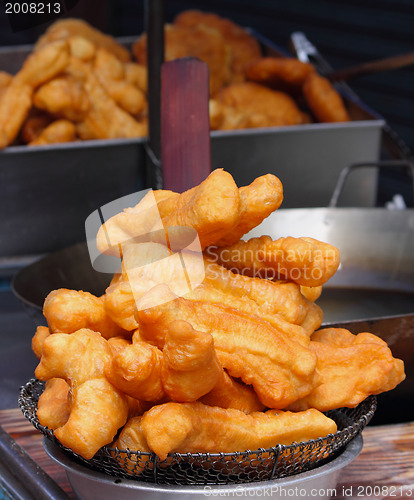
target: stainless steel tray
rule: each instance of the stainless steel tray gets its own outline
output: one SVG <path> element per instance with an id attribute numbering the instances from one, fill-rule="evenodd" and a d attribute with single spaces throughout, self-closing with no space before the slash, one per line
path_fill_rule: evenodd
<path id="1" fill-rule="evenodd" d="M 84 222 L 87 216 L 103 204 L 123 196 L 148 187 L 145 176 L 148 161 L 145 149 L 146 139 L 120 139 L 115 140 L 90 141 L 29 148 L 25 146 L 12 146 L 0 152 L 0 259 L 5 257 L 48 253 L 85 239 Z M 344 166 L 352 163 L 378 160 L 384 121 L 364 105 L 349 98 L 347 102 L 356 121 L 334 124 L 312 124 L 299 126 L 211 132 L 212 168 L 224 168 L 232 174 L 239 185 L 247 184 L 259 175 L 271 172 L 279 176 L 284 185 L 285 197 L 283 208 L 325 206 L 333 190 L 337 177 Z M 344 206 L 374 206 L 377 172 L 367 171 L 355 176 L 342 197 Z M 32 47 L 26 46 L 0 48 L 0 69 L 14 73 L 18 70 Z M 261 38 L 266 53 L 276 53 L 278 48 Z M 127 46 L 133 38 L 118 39 Z"/>

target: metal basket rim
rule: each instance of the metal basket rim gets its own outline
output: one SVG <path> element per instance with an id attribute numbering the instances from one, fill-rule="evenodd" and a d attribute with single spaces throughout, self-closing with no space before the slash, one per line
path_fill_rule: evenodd
<path id="1" fill-rule="evenodd" d="M 375 396 L 369 396 L 359 404 L 370 402 L 368 411 L 354 422 L 339 430 L 334 433 L 330 433 L 325 436 L 306 441 L 294 442 L 288 445 L 279 444 L 270 448 L 260 448 L 256 450 L 249 450 L 229 452 L 203 453 L 204 452 L 190 453 L 180 453 L 176 452 L 167 454 L 169 459 L 173 458 L 180 460 L 187 458 L 207 458 L 209 459 L 231 457 L 249 457 L 249 455 L 260 455 L 264 453 L 275 454 L 279 454 L 285 451 L 290 451 L 331 440 L 340 439 L 342 435 L 346 435 L 351 432 L 355 432 L 355 437 L 369 422 L 373 416 L 376 409 L 377 403 Z M 32 418 L 29 414 L 29 410 L 26 406 L 23 399 L 31 387 L 39 387 L 45 383 L 36 378 L 31 378 L 26 384 L 20 387 L 18 402 L 20 408 L 23 414 L 39 432 L 58 444 L 64 450 L 80 458 L 84 461 L 84 459 L 70 449 L 62 445 L 55 436 L 53 430 L 40 424 L 37 417 Z M 112 452 L 123 453 L 145 457 L 153 457 L 154 461 L 165 462 L 159 460 L 154 452 L 147 452 L 136 450 L 115 448 L 105 445 L 100 449 L 98 453 L 106 452 L 110 454 Z M 332 413 L 336 412 L 341 413 L 341 410 L 350 410 L 355 409 L 359 406 L 352 408 L 341 408 L 324 412 L 328 416 L 334 420 Z M 345 416 L 349 418 L 347 415 L 341 414 L 343 418 Z M 37 407 L 37 399 L 35 402 Z"/>

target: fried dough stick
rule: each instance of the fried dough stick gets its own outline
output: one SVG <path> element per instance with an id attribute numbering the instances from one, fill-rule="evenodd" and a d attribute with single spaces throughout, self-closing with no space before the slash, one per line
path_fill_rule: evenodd
<path id="1" fill-rule="evenodd" d="M 30 146 L 53 144 L 67 142 L 72 142 L 76 140 L 76 130 L 75 126 L 71 121 L 62 119 L 53 122 L 44 129 L 39 135 L 39 136 L 29 143 Z"/>
<path id="2" fill-rule="evenodd" d="M 90 68 L 84 65 L 79 69 L 84 71 L 86 75 L 86 79 L 84 82 L 84 88 L 87 94 L 90 104 L 90 108 L 83 121 L 78 124 L 77 129 L 78 133 L 82 139 L 132 138 L 145 136 L 147 132 L 147 127 L 121 108 L 117 104 L 109 95 L 99 81 L 97 77 Z"/>
<path id="3" fill-rule="evenodd" d="M 125 70 L 122 62 L 109 52 L 103 49 L 98 49 L 96 55 L 94 63 L 94 70 L 101 84 L 107 92 L 115 101 L 119 106 L 132 115 L 139 115 L 146 107 L 146 98 L 144 92 L 131 83 L 125 80 Z"/>
<path id="4" fill-rule="evenodd" d="M 263 410 L 264 408 L 251 388 L 236 382 L 223 370 L 217 358 L 212 337 L 209 333 L 196 331 L 187 321 L 174 321 L 169 326 L 163 350 L 162 375 L 163 388 L 171 399 L 178 402 L 193 402 L 201 397 L 202 401 L 213 406 L 219 406 L 225 408 L 236 408 L 247 413 Z"/>
<path id="5" fill-rule="evenodd" d="M 40 396 L 38 402 L 37 415 L 40 424 L 50 429 L 54 430 L 66 424 L 70 414 L 70 403 L 69 396 L 70 388 L 67 382 L 60 378 L 52 378 L 46 381 L 44 392 Z"/>
<path id="6" fill-rule="evenodd" d="M 123 441 L 129 434 L 129 448 L 147 445 L 161 460 L 165 460 L 170 452 L 189 453 L 229 453 L 237 451 L 254 450 L 261 448 L 269 448 L 278 444 L 286 445 L 318 438 L 337 431 L 335 422 L 318 411 L 313 409 L 297 413 L 270 410 L 266 412 L 255 412 L 248 415 L 238 410 L 207 406 L 198 402 L 182 404 L 171 402 L 161 405 L 155 406 L 143 415 L 136 428 L 136 421 L 128 422 L 121 434 Z M 135 434 L 136 443 L 130 438 Z"/>
<path id="7" fill-rule="evenodd" d="M 306 237 L 297 238 L 289 237 L 274 240 L 269 236 L 263 236 L 258 238 L 253 238 L 247 241 L 240 241 L 232 246 L 215 249 L 209 249 L 208 254 L 216 259 L 218 263 L 228 268 L 249 276 L 256 276 L 274 279 L 288 279 L 300 285 L 313 287 L 322 285 L 333 276 L 339 266 L 340 260 L 339 252 L 337 248 L 327 243 L 321 242 L 315 239 Z"/>
<path id="8" fill-rule="evenodd" d="M 0 71 L 0 100 L 8 87 L 11 83 L 13 79 L 13 75 L 10 74 L 4 71 Z"/>
<path id="9" fill-rule="evenodd" d="M 350 117 L 347 111 L 343 101 L 340 95 L 331 84 L 328 79 L 321 76 L 314 72 L 307 77 L 303 85 L 303 93 L 309 107 L 317 119 L 322 122 L 343 122 L 350 121 Z"/>
<path id="10" fill-rule="evenodd" d="M 218 246 L 226 246 L 234 244 L 248 232 L 257 226 L 280 206 L 283 200 L 283 189 L 282 184 L 276 176 L 271 174 L 267 174 L 256 178 L 250 185 L 239 188 L 240 200 L 240 218 L 238 224 L 226 235 L 215 244 Z"/>
<path id="11" fill-rule="evenodd" d="M 69 61 L 69 50 L 68 45 L 64 42 L 55 42 L 32 54 L 27 58 L 22 68 L 16 75 L 6 89 L 0 102 L 0 149 L 4 148 L 14 141 L 28 115 L 32 105 L 32 99 L 33 93 L 36 88 L 49 80 L 64 70 Z"/>
<path id="12" fill-rule="evenodd" d="M 32 339 L 31 344 L 32 350 L 37 358 L 40 360 L 41 359 L 43 346 L 44 341 L 50 334 L 49 328 L 42 326 L 38 326 L 36 330 L 35 334 Z"/>
<path id="13" fill-rule="evenodd" d="M 302 62 L 294 58 L 280 57 L 265 57 L 249 65 L 246 69 L 246 79 L 272 87 L 292 92 L 297 92 L 301 91 L 304 82 L 309 74 L 315 72 L 314 68 L 311 64 Z"/>
<path id="14" fill-rule="evenodd" d="M 277 330 L 265 321 L 224 306 L 179 298 L 145 310 L 145 301 L 149 299 L 145 295 L 141 300 L 136 315 L 140 325 L 140 332 L 143 338 L 156 343 L 159 347 L 163 347 L 169 326 L 174 321 L 179 319 L 189 322 L 196 331 L 210 332 L 213 337 L 216 353 L 221 364 L 231 376 L 242 379 L 245 384 L 252 385 L 262 403 L 271 408 L 282 408 L 308 394 L 313 388 L 313 378 L 316 361 L 315 355 L 298 343 L 293 341 L 285 334 Z M 154 288 L 151 293 L 158 293 Z"/>
<path id="15" fill-rule="evenodd" d="M 273 90 L 259 84 L 252 82 L 243 82 L 241 83 L 234 83 L 222 88 L 219 92 L 215 94 L 214 99 L 223 105 L 232 108 L 249 118 L 247 126 L 254 127 L 283 126 L 302 124 L 304 119 L 303 114 L 291 96 L 282 92 Z"/>
<path id="16" fill-rule="evenodd" d="M 258 317 L 267 321 L 275 328 L 282 331 L 303 345 L 307 345 L 311 334 L 321 325 L 323 317 L 322 312 L 319 306 L 309 301 L 301 295 L 299 286 L 293 283 L 280 282 L 276 283 L 266 280 L 239 275 L 205 258 L 205 281 L 185 295 L 188 300 L 222 304 Z M 134 316 L 136 301 L 140 295 L 137 291 L 133 294 L 129 281 L 125 277 L 108 288 L 103 298 L 105 310 L 115 323 L 129 331 L 136 329 L 139 325 Z M 155 268 L 160 271 L 157 283 L 164 283 L 171 282 L 170 278 L 175 272 L 170 262 L 165 271 L 168 275 L 163 282 L 161 265 Z M 151 287 L 143 287 L 141 296 Z M 187 256 L 186 263 L 191 265 L 191 257 Z"/>
<path id="17" fill-rule="evenodd" d="M 354 335 L 347 330 L 338 328 L 328 328 L 315 332 L 310 343 L 310 349 L 315 353 L 317 360 L 315 387 L 309 395 L 292 404 L 289 408 L 298 411 L 312 407 L 322 411 L 326 411 L 342 407 L 355 407 L 367 397 L 372 394 L 378 394 L 392 389 L 405 378 L 403 361 L 393 357 L 391 352 L 386 343 L 378 337 L 369 333 L 361 333 Z"/>
<path id="18" fill-rule="evenodd" d="M 150 401 L 155 402 L 160 400 L 166 396 L 161 381 L 162 357 L 162 353 L 158 348 L 143 342 L 135 342 L 127 346 L 114 355 L 112 361 L 108 366 L 105 372 L 108 379 L 114 386 L 124 393 L 133 398 L 143 401 Z"/>
<path id="19" fill-rule="evenodd" d="M 220 291 L 232 297 L 241 297 L 245 303 L 250 298 L 252 307 L 256 308 L 256 312 L 259 316 L 266 314 L 275 315 L 274 321 L 264 316 L 265 319 L 276 325 L 279 316 L 289 323 L 302 326 L 309 335 L 321 325 L 324 316 L 319 306 L 306 299 L 301 293 L 300 287 L 294 283 L 278 281 L 274 282 L 235 273 L 209 259 L 210 251 L 216 251 L 213 246 L 206 250 L 205 267 L 205 282 Z M 242 310 L 250 311 L 242 307 Z M 254 312 L 253 308 L 250 312 Z"/>
<path id="20" fill-rule="evenodd" d="M 48 380 L 52 378 L 63 378 L 70 386 L 72 395 L 70 416 L 65 424 L 55 430 L 55 435 L 62 444 L 87 459 L 91 459 L 101 447 L 112 442 L 119 428 L 125 424 L 128 414 L 128 405 L 126 396 L 116 389 L 106 378 L 104 373 L 112 358 L 111 350 L 106 341 L 99 333 L 86 329 L 82 329 L 70 335 L 57 333 L 49 336 L 44 341 L 41 361 L 35 371 L 35 376 L 41 380 Z"/>
<path id="21" fill-rule="evenodd" d="M 114 54 L 117 58 L 123 62 L 129 62 L 131 58 L 129 51 L 124 47 L 117 43 L 113 37 L 104 34 L 100 31 L 94 28 L 90 24 L 80 19 L 69 18 L 55 21 L 38 40 L 35 46 L 35 50 L 40 50 L 43 46 L 47 45 L 56 40 L 66 40 L 73 37 L 81 37 L 93 43 L 96 47 L 104 49 Z"/>
<path id="22" fill-rule="evenodd" d="M 125 333 L 109 316 L 105 311 L 102 299 L 87 292 L 64 289 L 58 289 L 49 293 L 44 302 L 43 311 L 49 326 L 51 333 L 72 333 L 83 328 L 87 328 L 99 332 L 105 338 L 116 337 Z"/>
<path id="23" fill-rule="evenodd" d="M 88 97 L 81 82 L 72 76 L 66 75 L 67 76 L 58 77 L 46 83 L 39 88 L 34 95 L 33 99 L 33 103 L 36 108 L 43 110 L 57 117 L 62 118 L 76 122 L 82 121 L 89 109 L 90 105 Z"/>
<path id="24" fill-rule="evenodd" d="M 193 228 L 197 231 L 202 248 L 209 246 L 229 232 L 239 220 L 240 214 L 240 200 L 239 191 L 231 175 L 221 169 L 216 169 L 198 186 L 178 195 L 169 191 L 148 193 L 135 207 L 127 209 L 111 218 L 100 227 L 97 237 L 97 245 L 100 252 L 116 254 L 120 243 L 155 230 L 175 226 L 188 226 Z M 169 198 L 174 198 L 174 211 L 170 210 Z M 154 197 L 156 204 L 151 202 L 151 193 Z M 162 225 L 156 225 L 162 220 Z M 164 207 L 164 202 L 169 204 Z"/>

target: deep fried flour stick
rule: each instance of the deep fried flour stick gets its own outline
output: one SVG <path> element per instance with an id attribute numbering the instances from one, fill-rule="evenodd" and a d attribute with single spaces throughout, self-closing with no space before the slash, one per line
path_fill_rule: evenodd
<path id="1" fill-rule="evenodd" d="M 162 353 L 158 348 L 143 342 L 135 342 L 116 353 L 113 357 L 112 361 L 106 368 L 105 373 L 109 381 L 118 389 L 132 398 L 144 401 L 150 401 L 155 402 L 166 396 L 161 381 Z"/>
<path id="2" fill-rule="evenodd" d="M 255 276 L 270 279 L 288 279 L 300 285 L 313 287 L 322 285 L 331 278 L 339 266 L 340 258 L 338 249 L 332 245 L 307 237 L 298 238 L 288 237 L 274 240 L 269 236 L 264 236 L 257 238 L 253 238 L 247 241 L 242 240 L 232 246 L 208 249 L 208 255 L 215 258 L 217 262 L 227 268 L 248 276 Z"/>
<path id="3" fill-rule="evenodd" d="M 331 84 L 328 79 L 321 76 L 314 72 L 307 77 L 303 85 L 303 93 L 309 107 L 317 119 L 322 122 L 343 122 L 350 121 L 350 117 L 342 99 L 340 95 Z"/>
<path id="4" fill-rule="evenodd" d="M 323 317 L 320 307 L 301 295 L 299 284 L 284 282 L 274 282 L 257 278 L 253 278 L 234 273 L 205 257 L 205 278 L 203 283 L 184 296 L 188 299 L 222 304 L 245 312 L 266 320 L 277 329 L 281 329 L 292 338 L 305 345 L 309 342 L 309 336 L 321 325 Z M 136 305 L 135 301 L 137 294 L 133 295 L 129 282 L 123 278 L 108 287 L 103 298 L 105 310 L 114 322 L 130 332 L 139 326 L 134 316 L 134 312 Z M 170 269 L 169 274 L 174 270 Z"/>
<path id="5" fill-rule="evenodd" d="M 41 361 L 35 371 L 35 376 L 41 380 L 48 380 L 52 378 L 62 378 L 68 383 L 71 389 L 71 405 L 69 418 L 65 424 L 55 430 L 55 436 L 62 444 L 87 459 L 91 459 L 101 447 L 112 442 L 119 428 L 125 424 L 128 414 L 128 408 L 127 397 L 115 388 L 105 377 L 105 371 L 112 359 L 111 350 L 106 340 L 98 333 L 91 330 L 83 329 L 70 335 L 57 333 L 49 336 L 44 341 Z"/>
<path id="6" fill-rule="evenodd" d="M 57 40 L 66 40 L 75 37 L 80 37 L 89 41 L 98 48 L 102 48 L 114 54 L 117 58 L 123 62 L 127 62 L 131 60 L 129 50 L 117 43 L 114 38 L 99 31 L 86 22 L 80 19 L 70 18 L 55 21 L 38 40 L 35 46 L 36 50 Z"/>
<path id="7" fill-rule="evenodd" d="M 291 340 L 286 334 L 275 329 L 267 322 L 230 308 L 213 304 L 188 300 L 181 298 L 145 310 L 145 295 L 137 312 L 137 318 L 140 324 L 140 332 L 143 338 L 154 342 L 162 348 L 170 324 L 177 319 L 186 320 L 195 330 L 211 332 L 219 361 L 231 376 L 242 379 L 245 384 L 253 386 L 261 402 L 271 408 L 282 408 L 308 394 L 313 388 L 313 378 L 316 361 L 316 356 L 300 344 Z"/>
<path id="8" fill-rule="evenodd" d="M 187 321 L 175 321 L 170 324 L 163 349 L 162 376 L 163 387 L 170 398 L 178 402 L 193 402 L 201 397 L 204 403 L 225 408 L 235 408 L 247 413 L 263 410 L 264 406 L 260 402 L 252 388 L 234 381 L 223 369 L 217 358 L 213 338 L 209 333 L 196 331 Z"/>
<path id="9" fill-rule="evenodd" d="M 104 338 L 116 337 L 121 335 L 126 332 L 115 323 L 105 311 L 102 299 L 87 292 L 64 289 L 58 289 L 49 293 L 44 302 L 43 311 L 49 326 L 51 333 L 61 332 L 62 333 L 72 333 L 83 328 L 87 328 L 101 333 Z"/>
<path id="10" fill-rule="evenodd" d="M 289 323 L 302 326 L 309 335 L 321 325 L 323 317 L 320 307 L 307 299 L 301 294 L 301 288 L 296 283 L 280 281 L 276 282 L 237 274 L 209 259 L 217 250 L 213 247 L 206 249 L 205 268 L 205 283 L 211 286 L 217 292 L 221 291 L 229 300 L 224 299 L 224 303 L 231 306 L 231 300 L 235 300 L 233 307 L 259 315 L 277 327 L 277 322 L 282 328 L 287 325 L 282 325 L 278 319 L 280 317 Z M 193 294 L 202 298 L 201 293 L 196 289 Z M 242 298 L 242 303 L 236 300 Z M 273 319 L 267 315 L 274 315 Z"/>
<path id="11" fill-rule="evenodd" d="M 167 458 L 168 453 L 176 452 L 183 453 L 226 453 L 272 447 L 278 444 L 286 445 L 318 438 L 337 431 L 335 422 L 318 411 L 313 409 L 297 413 L 270 410 L 266 412 L 255 412 L 248 415 L 238 410 L 207 406 L 199 402 L 182 404 L 171 402 L 153 407 L 140 418 L 128 422 L 122 431 L 118 445 L 127 443 L 130 449 L 146 449 L 145 443 L 162 461 Z"/>
<path id="12" fill-rule="evenodd" d="M 101 253 L 119 254 L 118 248 L 121 243 L 157 230 L 164 228 L 168 230 L 172 226 L 186 226 L 194 228 L 199 237 L 202 248 L 212 245 L 230 231 L 238 223 L 240 216 L 240 198 L 239 191 L 231 175 L 221 169 L 216 169 L 199 185 L 179 195 L 170 191 L 155 191 L 147 195 L 135 207 L 129 208 L 111 218 L 100 227 L 97 236 L 97 246 Z"/>
<path id="13" fill-rule="evenodd" d="M 226 235 L 215 244 L 218 246 L 225 246 L 234 244 L 247 233 L 252 229 L 260 224 L 260 223 L 280 206 L 283 200 L 283 189 L 282 184 L 278 178 L 270 173 L 256 178 L 250 185 L 239 188 L 240 200 L 240 219 L 237 225 Z"/>
<path id="14" fill-rule="evenodd" d="M 370 333 L 361 333 L 354 335 L 347 330 L 338 328 L 329 328 L 315 332 L 309 347 L 317 356 L 315 388 L 308 396 L 292 404 L 289 408 L 295 410 L 303 410 L 311 407 L 324 411 L 344 407 L 354 407 L 371 394 L 378 394 L 392 389 L 405 378 L 403 361 L 393 357 L 391 352 L 386 343 L 378 337 Z"/>
<path id="15" fill-rule="evenodd" d="M 61 72 L 67 65 L 69 61 L 69 48 L 66 42 L 59 41 L 48 45 L 37 52 L 32 53 L 26 60 L 22 68 L 16 75 L 6 89 L 0 101 L 0 149 L 5 147 L 13 142 L 27 117 L 32 105 L 32 97 L 35 89 Z"/>
<path id="16" fill-rule="evenodd" d="M 37 415 L 40 424 L 54 430 L 66 424 L 70 414 L 70 405 L 69 394 L 70 388 L 65 380 L 58 378 L 53 378 L 46 381 L 44 392 L 40 396 L 38 402 Z"/>
<path id="17" fill-rule="evenodd" d="M 280 88 L 283 90 L 298 93 L 301 89 L 304 82 L 308 75 L 316 71 L 311 64 L 302 62 L 294 58 L 278 57 L 265 57 L 249 65 L 246 69 L 246 79 L 275 88 Z"/>

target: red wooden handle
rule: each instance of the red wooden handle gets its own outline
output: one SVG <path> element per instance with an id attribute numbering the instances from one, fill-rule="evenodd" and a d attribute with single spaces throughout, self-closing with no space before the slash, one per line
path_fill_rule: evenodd
<path id="1" fill-rule="evenodd" d="M 195 58 L 184 58 L 164 63 L 161 69 L 161 153 L 163 177 L 163 187 L 177 192 L 182 192 L 197 185 L 207 177 L 211 170 L 211 160 L 208 103 L 209 97 L 209 76 L 207 64 Z"/>

